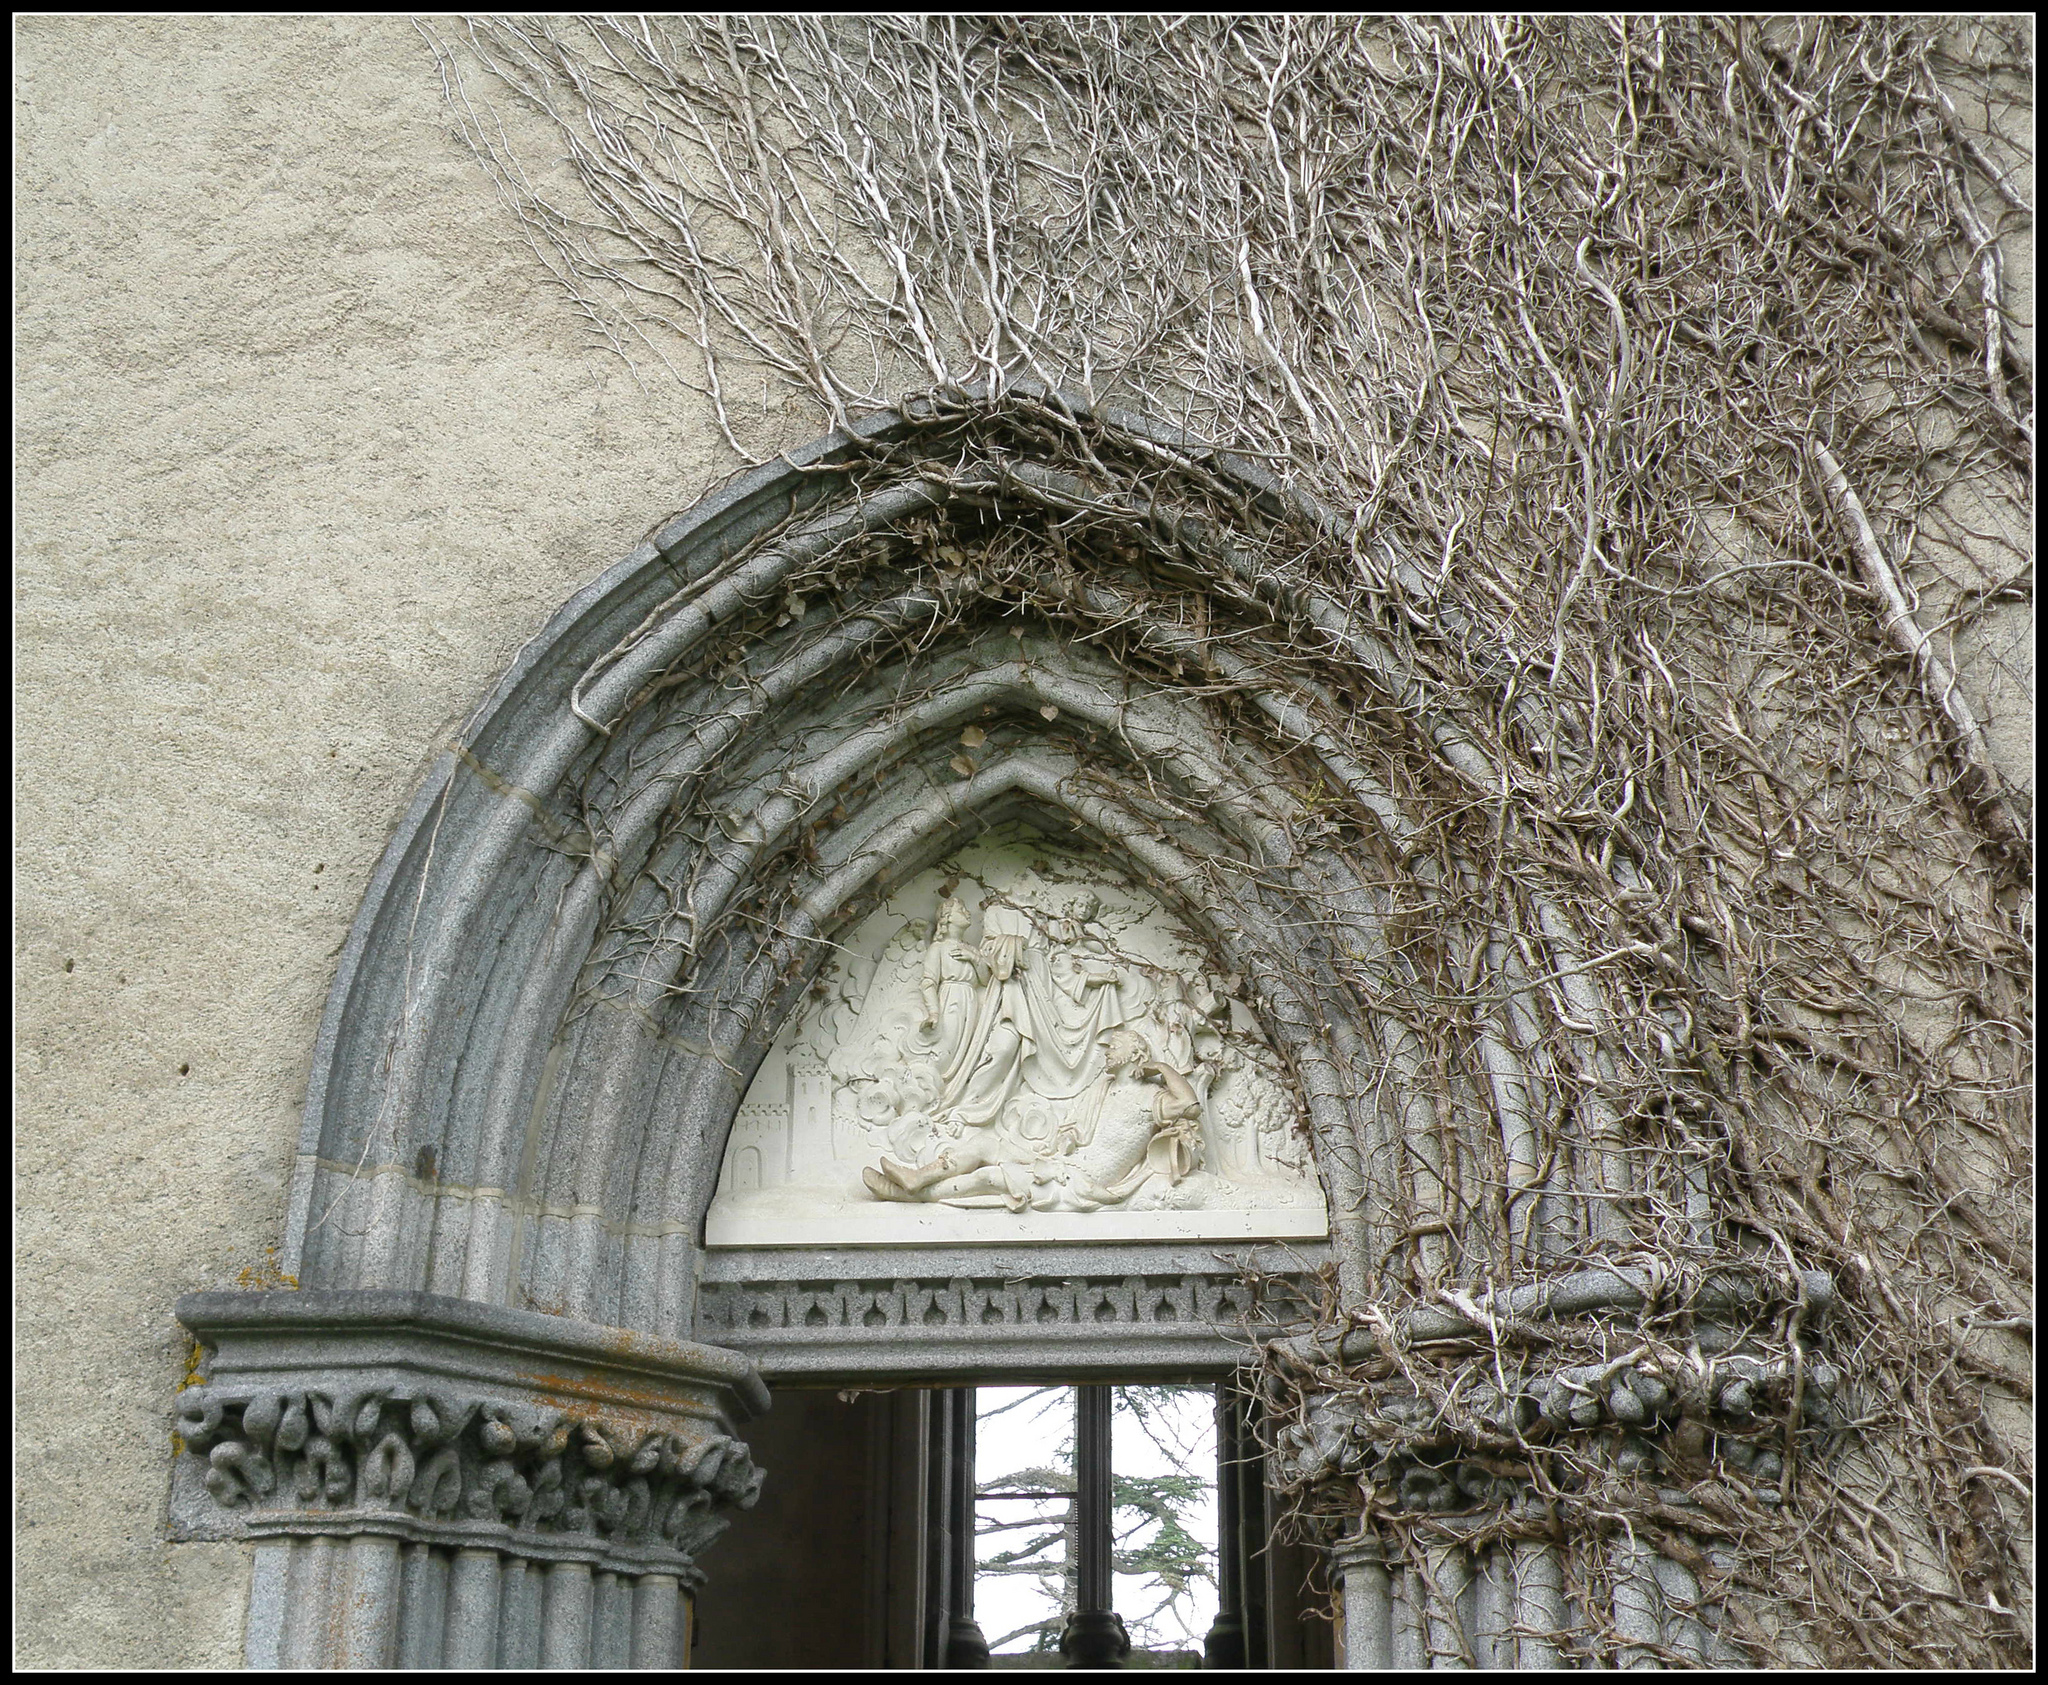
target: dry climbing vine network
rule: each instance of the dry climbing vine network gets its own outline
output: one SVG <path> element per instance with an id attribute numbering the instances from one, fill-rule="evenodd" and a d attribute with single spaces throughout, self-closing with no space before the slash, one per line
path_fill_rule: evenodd
<path id="1" fill-rule="evenodd" d="M 1603 1654 L 1604 1537 L 1640 1536 L 1692 1567 L 1727 1639 L 1758 1660 L 1963 1666 L 2027 1661 L 2030 1354 L 2030 801 L 1999 769 L 2000 715 L 2022 705 L 2033 388 L 2004 247 L 2028 232 L 2030 23 L 1844 19 L 1084 19 L 464 20 L 431 33 L 456 122 L 583 323 L 646 379 L 693 389 L 746 461 L 923 392 L 927 421 L 849 477 L 920 474 L 958 497 L 892 564 L 962 619 L 1004 608 L 1112 645 L 1134 603 L 1183 628 L 1178 653 L 1125 632 L 1127 662 L 1229 714 L 1250 671 L 1289 680 L 1325 746 L 1293 821 L 1379 886 L 1391 964 L 1347 976 L 1365 1012 L 1403 1028 L 1436 1133 L 1410 1142 L 1366 1304 L 1332 1291 L 1324 1331 L 1550 1271 L 1624 1263 L 1672 1286 L 1620 1332 L 1514 1324 L 1317 1369 L 1312 1390 L 1388 1399 L 1544 1494 L 1502 1523 L 1564 1540 L 1581 1647 Z M 1783 1356 L 1781 1385 L 1833 1395 L 1762 1445 L 1701 1436 L 1655 1479 L 1476 1407 L 1536 1357 L 1685 1373 L 1684 1292 L 1737 1262 L 1778 1274 L 1747 1335 Z M 1114 407 L 1163 419 L 1257 464 L 1303 500 L 1248 525 L 1240 487 L 1091 419 Z M 1450 766 L 1384 705 L 1385 680 L 1298 609 L 1311 592 L 1394 652 L 1424 708 L 1481 753 Z M 1483 1044 L 1503 1017 L 1524 1048 L 1538 1163 L 1515 1162 L 1488 1123 Z M 1210 512 L 1269 590 L 1195 567 L 1145 513 L 1161 499 Z M 1303 1515 L 1374 1513 L 1425 1562 L 1436 1520 L 1364 1485 L 1304 1489 Z M 1066 476 L 989 481 L 963 444 L 995 414 Z M 1836 1284 L 1824 1366 L 1800 1343 L 1806 1269 Z M 1535 1193 L 1600 1187 L 1603 1152 L 1637 1167 L 1619 1205 Z M 1309 1387 L 1277 1363 L 1263 1381 L 1276 1418 L 1299 1421 Z M 842 554 L 792 583 L 793 604 L 851 590 Z M 1392 841 L 1360 791 L 1392 790 L 1409 829 Z"/>

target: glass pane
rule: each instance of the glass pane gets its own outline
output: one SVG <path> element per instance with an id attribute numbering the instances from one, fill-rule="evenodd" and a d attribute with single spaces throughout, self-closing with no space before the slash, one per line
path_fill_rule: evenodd
<path id="1" fill-rule="evenodd" d="M 1061 1667 L 1057 1644 L 1067 1615 L 1075 1607 L 1074 1468 L 1075 1401 L 1067 1387 L 980 1387 L 975 1390 L 976 1416 L 975 1472 L 976 1536 L 975 1617 L 994 1655 L 1043 1657 L 1042 1666 Z"/>
<path id="2" fill-rule="evenodd" d="M 1113 1606 L 1123 1616 L 1134 1650 L 1151 1651 L 1157 1665 L 1199 1667 L 1203 1642 L 1218 1610 L 1215 1388 L 1206 1386 L 1121 1386 L 1113 1390 L 1111 1442 L 1114 1554 Z"/>

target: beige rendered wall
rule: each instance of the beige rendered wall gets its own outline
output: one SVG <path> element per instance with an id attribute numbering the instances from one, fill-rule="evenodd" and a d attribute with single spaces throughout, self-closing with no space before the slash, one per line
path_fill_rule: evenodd
<path id="1" fill-rule="evenodd" d="M 734 464 L 673 388 L 649 396 L 581 341 L 444 119 L 431 51 L 403 18 L 51 19 L 17 26 L 17 1230 L 18 1666 L 237 1666 L 247 1567 L 239 1547 L 163 1544 L 170 1404 L 186 1355 L 170 1306 L 180 1292 L 256 1279 L 280 1233 L 286 1166 L 333 960 L 374 863 L 432 748 L 560 602 Z"/>

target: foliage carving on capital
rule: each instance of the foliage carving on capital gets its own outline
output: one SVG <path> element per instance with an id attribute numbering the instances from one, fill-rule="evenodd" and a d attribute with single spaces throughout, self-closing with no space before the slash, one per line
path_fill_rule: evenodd
<path id="1" fill-rule="evenodd" d="M 1785 1360 L 1735 1354 L 1690 1364 L 1649 1358 L 1527 1369 L 1503 1389 L 1495 1380 L 1473 1379 L 1447 1401 L 1427 1399 L 1406 1379 L 1313 1392 L 1274 1437 L 1279 1483 L 1292 1490 L 1349 1488 L 1382 1512 L 1448 1514 L 1507 1506 L 1532 1489 L 1534 1460 L 1559 1451 L 1609 1469 L 1617 1476 L 1650 1478 L 1681 1485 L 1709 1476 L 1746 1485 L 1764 1505 L 1776 1504 L 1787 1430 L 1822 1438 L 1840 1426 L 1842 1374 L 1824 1360 L 1809 1359 L 1796 1367 Z"/>
<path id="2" fill-rule="evenodd" d="M 554 1406 L 403 1387 L 321 1391 L 198 1387 L 180 1396 L 176 1432 L 180 1450 L 203 1464 L 202 1485 L 219 1508 L 253 1519 L 260 1514 L 409 1516 L 428 1522 L 496 1525 L 525 1537 L 592 1540 L 695 1557 L 725 1527 L 720 1511 L 751 1508 L 764 1481 L 744 1442 L 722 1433 L 688 1434 L 636 1425 L 622 1417 L 582 1416 Z"/>

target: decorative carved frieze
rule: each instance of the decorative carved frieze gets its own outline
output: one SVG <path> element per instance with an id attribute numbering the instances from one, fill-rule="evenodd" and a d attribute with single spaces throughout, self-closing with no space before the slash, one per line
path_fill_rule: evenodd
<path id="1" fill-rule="evenodd" d="M 1031 1281 L 968 1279 L 815 1282 L 705 1283 L 700 1295 L 700 1326 L 706 1333 L 742 1339 L 751 1332 L 774 1329 L 828 1329 L 1059 1328 L 1117 1326 L 1125 1329 L 1164 1327 L 1177 1331 L 1236 1327 L 1250 1310 L 1250 1292 L 1239 1283 L 1215 1277 L 1132 1275 L 1114 1278 Z"/>
<path id="2" fill-rule="evenodd" d="M 251 1531 L 391 1531 L 419 1542 L 492 1547 L 560 1559 L 563 1545 L 588 1552 L 613 1571 L 692 1573 L 691 1561 L 728 1525 L 720 1510 L 751 1508 L 763 1481 L 744 1444 L 728 1435 L 653 1431 L 630 1419 L 454 1392 L 401 1386 L 344 1392 L 195 1388 L 180 1396 L 176 1432 L 181 1452 L 205 1461 L 201 1484 L 219 1507 L 240 1514 Z"/>
<path id="3" fill-rule="evenodd" d="M 1441 1513 L 1506 1504 L 1526 1488 L 1528 1470 L 1516 1464 L 1515 1451 L 1534 1452 L 1572 1440 L 1622 1473 L 1674 1477 L 1712 1467 L 1739 1477 L 1767 1504 L 1776 1503 L 1784 1422 L 1797 1389 L 1803 1425 L 1826 1428 L 1832 1418 L 1841 1372 L 1820 1359 L 1803 1365 L 1803 1386 L 1786 1363 L 1736 1354 L 1703 1362 L 1697 1369 L 1644 1362 L 1578 1365 L 1526 1371 L 1506 1394 L 1493 1382 L 1476 1381 L 1456 1395 L 1453 1416 L 1409 1387 L 1363 1394 L 1327 1393 L 1312 1400 L 1302 1421 L 1285 1426 L 1277 1437 L 1278 1472 L 1289 1485 L 1363 1479 L 1371 1483 L 1383 1508 Z"/>
<path id="4" fill-rule="evenodd" d="M 1276 1432 L 1276 1473 L 1295 1489 L 1340 1484 L 1368 1491 L 1372 1509 L 1447 1514 L 1507 1506 L 1530 1488 L 1529 1459 L 1560 1449 L 1622 1474 L 1686 1485 L 1708 1474 L 1737 1481 L 1765 1505 L 1777 1504 L 1787 1429 L 1828 1431 L 1842 1424 L 1844 1376 L 1817 1351 L 1833 1286 L 1815 1271 L 1779 1294 L 1802 1301 L 1804 1324 L 1797 1346 L 1755 1347 L 1725 1319 L 1769 1302 L 1769 1281 L 1725 1278 L 1697 1285 L 1684 1299 L 1696 1321 L 1684 1339 L 1643 1337 L 1641 1325 L 1616 1326 L 1616 1313 L 1641 1314 L 1653 1298 L 1646 1284 L 1623 1272 L 1591 1271 L 1479 1300 L 1452 1296 L 1447 1309 L 1410 1312 L 1403 1326 L 1353 1331 L 1332 1342 L 1297 1338 L 1276 1344 L 1283 1367 L 1305 1379 L 1298 1415 Z M 1566 1362 L 1558 1353 L 1590 1344 L 1613 1352 L 1595 1361 Z M 1316 1365 L 1341 1349 L 1348 1374 L 1338 1383 Z"/>
<path id="5" fill-rule="evenodd" d="M 697 1336 L 742 1353 L 772 1382 L 888 1381 L 963 1384 L 1037 1372 L 1127 1380 L 1139 1375 L 1227 1374 L 1249 1360 L 1255 1341 L 1308 1314 L 1327 1297 L 1328 1243 L 1271 1243 L 1240 1248 L 1124 1243 L 1065 1245 L 1024 1238 L 1008 1246 L 730 1249 L 707 1254 L 697 1292 Z"/>
<path id="6" fill-rule="evenodd" d="M 849 1378 L 970 1379 L 988 1371 L 1045 1365 L 1075 1374 L 1095 1370 L 1123 1376 L 1154 1370 L 1232 1368 L 1246 1355 L 1250 1292 L 1235 1279 L 1218 1275 L 1138 1274 L 1029 1280 L 999 1277 L 893 1278 L 879 1280 L 707 1282 L 700 1287 L 699 1327 L 707 1337 L 748 1355 L 772 1378 L 814 1375 Z"/>

